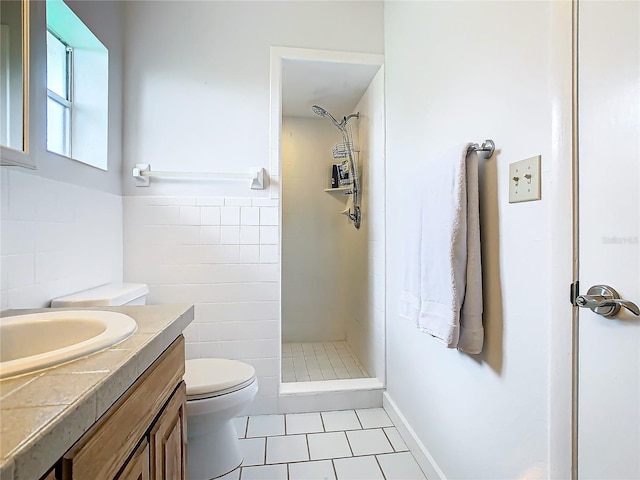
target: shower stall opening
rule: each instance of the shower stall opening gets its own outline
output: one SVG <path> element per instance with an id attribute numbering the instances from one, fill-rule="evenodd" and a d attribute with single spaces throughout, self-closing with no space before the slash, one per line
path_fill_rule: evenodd
<path id="1" fill-rule="evenodd" d="M 384 201 L 385 187 L 383 69 L 381 56 L 361 54 L 365 61 L 353 61 L 360 54 L 348 54 L 345 62 L 282 59 L 282 106 L 279 144 L 281 224 L 281 393 L 379 388 L 384 384 L 385 344 L 385 284 Z"/>

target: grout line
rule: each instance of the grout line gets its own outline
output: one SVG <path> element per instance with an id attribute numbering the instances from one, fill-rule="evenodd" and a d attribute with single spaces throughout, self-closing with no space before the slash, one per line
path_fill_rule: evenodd
<path id="1" fill-rule="evenodd" d="M 393 450 L 393 452 L 397 452 L 397 451 L 393 443 L 385 430 L 385 428 L 391 428 L 389 427 L 380 427 L 380 428 L 382 431 Z"/>
<path id="2" fill-rule="evenodd" d="M 244 435 L 243 438 L 247 438 L 248 431 L 249 417 L 248 415 L 246 418 L 246 419 L 244 431 Z"/>
<path id="3" fill-rule="evenodd" d="M 338 477 L 337 472 L 335 464 L 335 459 L 331 459 L 332 467 L 333 467 L 334 475 L 337 480 Z"/>
<path id="4" fill-rule="evenodd" d="M 264 450 L 263 461 L 263 465 L 267 465 L 267 437 L 264 437 Z"/>
<path id="5" fill-rule="evenodd" d="M 357 455 L 354 455 L 352 446 L 351 446 L 349 438 L 346 431 L 343 432 L 345 436 L 351 453 L 351 457 L 355 457 Z"/>
<path id="6" fill-rule="evenodd" d="M 361 427 L 361 429 L 364 429 L 363 425 L 359 417 L 357 410 L 354 409 L 355 414 L 358 421 Z"/>
<path id="7" fill-rule="evenodd" d="M 377 455 L 374 455 L 374 458 L 384 479 L 386 480 L 386 476 L 384 471 L 380 463 Z"/>

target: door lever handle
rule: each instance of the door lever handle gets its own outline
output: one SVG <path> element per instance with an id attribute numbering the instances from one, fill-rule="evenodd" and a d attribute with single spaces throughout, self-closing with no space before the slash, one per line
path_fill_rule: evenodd
<path id="1" fill-rule="evenodd" d="M 608 317 L 614 317 L 620 310 L 622 306 L 635 315 L 640 317 L 640 309 L 635 303 L 620 298 L 619 294 L 611 287 L 606 285 L 598 285 L 590 287 L 586 295 L 580 295 L 576 297 L 575 302 L 576 306 L 589 308 L 595 313 Z"/>

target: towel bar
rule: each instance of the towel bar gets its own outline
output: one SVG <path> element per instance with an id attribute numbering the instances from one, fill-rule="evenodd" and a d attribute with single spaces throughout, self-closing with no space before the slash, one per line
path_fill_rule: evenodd
<path id="1" fill-rule="evenodd" d="M 469 149 L 478 152 L 482 152 L 481 155 L 483 158 L 487 159 L 491 158 L 495 150 L 495 144 L 492 139 L 488 139 L 483 142 L 481 146 L 476 143 L 470 146 Z"/>

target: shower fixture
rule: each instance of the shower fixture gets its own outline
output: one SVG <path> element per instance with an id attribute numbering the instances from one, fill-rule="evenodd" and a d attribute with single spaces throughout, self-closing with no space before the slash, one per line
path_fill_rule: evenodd
<path id="1" fill-rule="evenodd" d="M 348 159 L 350 173 L 352 177 L 352 186 L 344 195 L 352 195 L 353 203 L 353 211 L 349 210 L 348 217 L 353 223 L 356 229 L 360 229 L 361 219 L 360 196 L 360 184 L 356 161 L 354 159 L 355 149 L 354 151 L 353 137 L 351 127 L 349 120 L 354 117 L 359 119 L 359 112 L 344 116 L 340 123 L 325 109 L 317 105 L 312 105 L 312 111 L 317 115 L 323 117 L 327 117 L 331 120 L 335 127 L 339 129 L 342 135 L 343 140 L 343 144 L 336 145 L 333 150 L 333 154 L 334 158 L 344 158 Z"/>

